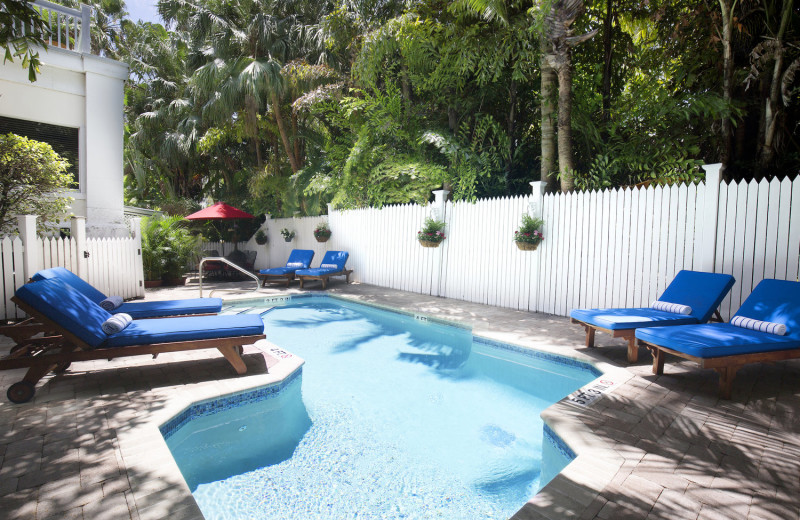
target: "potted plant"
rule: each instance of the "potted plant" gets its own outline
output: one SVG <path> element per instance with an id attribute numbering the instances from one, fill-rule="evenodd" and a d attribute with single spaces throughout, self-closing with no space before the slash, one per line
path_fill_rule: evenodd
<path id="1" fill-rule="evenodd" d="M 329 239 L 332 233 L 326 220 L 318 224 L 314 230 L 314 234 L 315 238 L 318 242 L 327 242 Z"/>
<path id="2" fill-rule="evenodd" d="M 263 229 L 259 229 L 256 234 L 255 236 L 255 240 L 258 245 L 265 245 L 268 241 L 268 237 L 266 233 L 265 233 Z"/>
<path id="3" fill-rule="evenodd" d="M 424 222 L 421 230 L 417 232 L 417 238 L 420 244 L 424 247 L 438 247 L 441 242 L 446 238 L 443 232 L 445 226 L 445 222 L 428 217 Z"/>
<path id="4" fill-rule="evenodd" d="M 520 229 L 515 231 L 513 239 L 520 250 L 527 250 L 531 251 L 536 250 L 539 244 L 543 239 L 543 234 L 541 230 L 545 221 L 539 218 L 534 218 L 527 214 L 523 214 Z"/>
<path id="5" fill-rule="evenodd" d="M 283 228 L 280 232 L 286 242 L 291 242 L 295 236 L 295 231 L 291 231 L 287 228 Z"/>

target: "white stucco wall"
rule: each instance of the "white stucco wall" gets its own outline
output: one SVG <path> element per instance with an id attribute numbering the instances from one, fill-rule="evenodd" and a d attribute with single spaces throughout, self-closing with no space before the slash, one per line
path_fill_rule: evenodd
<path id="1" fill-rule="evenodd" d="M 86 217 L 87 236 L 127 236 L 123 213 L 123 117 L 124 83 L 128 76 L 127 65 L 106 58 L 50 47 L 48 51 L 40 50 L 42 66 L 36 82 L 29 83 L 26 70 L 20 66 L 19 62 L 0 64 L 0 115 L 15 118 L 75 128 L 79 128 L 79 175 L 80 189 L 71 193 L 73 198 L 72 211 L 76 216 Z"/>

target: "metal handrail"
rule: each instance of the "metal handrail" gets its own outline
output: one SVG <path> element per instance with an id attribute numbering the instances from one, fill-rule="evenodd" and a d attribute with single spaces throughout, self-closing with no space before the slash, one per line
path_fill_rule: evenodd
<path id="1" fill-rule="evenodd" d="M 257 285 L 255 291 L 260 290 L 260 280 L 256 275 L 246 270 L 227 259 L 223 257 L 205 257 L 200 260 L 199 267 L 199 284 L 200 298 L 203 298 L 203 264 L 207 261 L 220 261 L 232 267 L 255 280 Z M 208 297 L 210 297 L 214 290 L 212 290 Z"/>

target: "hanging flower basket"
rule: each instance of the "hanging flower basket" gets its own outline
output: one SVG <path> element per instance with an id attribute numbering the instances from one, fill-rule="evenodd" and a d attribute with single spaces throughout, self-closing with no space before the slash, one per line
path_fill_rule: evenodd
<path id="1" fill-rule="evenodd" d="M 539 244 L 537 243 L 522 242 L 518 241 L 516 244 L 518 248 L 518 249 L 526 251 L 535 251 L 538 247 Z"/>
<path id="2" fill-rule="evenodd" d="M 320 222 L 314 230 L 314 236 L 317 242 L 327 242 L 329 239 L 332 233 L 328 224 L 326 220 L 322 222 Z"/>
<path id="3" fill-rule="evenodd" d="M 439 247 L 441 241 L 434 241 L 424 240 L 420 239 L 419 242 L 422 247 L 430 248 L 434 248 Z"/>
<path id="4" fill-rule="evenodd" d="M 330 237 L 330 235 L 326 235 L 328 236 L 315 236 L 317 242 L 323 243 L 328 241 Z"/>

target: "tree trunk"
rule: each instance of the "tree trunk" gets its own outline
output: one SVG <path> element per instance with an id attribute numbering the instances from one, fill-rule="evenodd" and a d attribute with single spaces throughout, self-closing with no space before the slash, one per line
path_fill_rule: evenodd
<path id="1" fill-rule="evenodd" d="M 285 123 L 282 116 L 280 108 L 280 101 L 274 91 L 271 95 L 272 106 L 279 132 L 292 169 L 292 172 L 295 173 L 299 170 L 299 166 L 293 152 L 288 136 Z"/>
<path id="2" fill-rule="evenodd" d="M 248 94 L 245 98 L 245 105 L 246 119 L 245 123 L 247 132 L 251 138 L 256 156 L 257 164 L 259 170 L 263 169 L 263 162 L 260 143 L 258 127 L 257 109 L 257 105 L 254 97 Z"/>
<path id="3" fill-rule="evenodd" d="M 612 43 L 613 17 L 613 0 L 607 0 L 606 12 L 603 24 L 603 41 L 604 63 L 602 81 L 602 112 L 601 119 L 604 124 L 602 133 L 607 134 L 605 125 L 610 119 L 611 87 L 611 77 L 612 55 L 613 50 Z"/>
<path id="4" fill-rule="evenodd" d="M 514 136 L 515 132 L 515 127 L 517 96 L 517 83 L 512 79 L 508 90 L 509 92 L 509 102 L 510 106 L 507 118 L 507 130 L 509 141 L 508 159 L 507 168 L 510 171 L 514 157 L 516 140 Z"/>
<path id="5" fill-rule="evenodd" d="M 555 130 L 553 118 L 555 111 L 554 95 L 556 88 L 557 77 L 555 71 L 547 64 L 547 60 L 543 56 L 541 66 L 541 167 L 540 180 L 546 182 L 548 191 L 555 191 L 557 183 L 555 156 L 556 151 Z"/>
<path id="6" fill-rule="evenodd" d="M 781 83 L 784 53 L 783 46 L 783 39 L 792 15 L 793 0 L 784 0 L 781 16 L 781 24 L 776 36 L 778 47 L 775 56 L 769 91 L 769 96 L 764 103 L 764 139 L 760 151 L 759 166 L 762 171 L 770 166 L 775 156 L 775 138 L 779 124 L 779 117 L 781 113 Z"/>
<path id="7" fill-rule="evenodd" d="M 566 63 L 557 70 L 558 78 L 559 95 L 558 108 L 558 153 L 560 180 L 560 187 L 562 192 L 566 192 L 574 189 L 574 163 L 572 151 L 571 122 L 571 96 L 572 74 L 569 58 Z"/>
<path id="8" fill-rule="evenodd" d="M 723 83 L 723 99 L 726 106 L 730 106 L 732 98 L 732 88 L 733 62 L 731 42 L 732 36 L 732 16 L 733 4 L 728 0 L 719 0 L 723 24 L 721 37 L 723 49 L 723 71 L 722 75 Z M 721 172 L 724 179 L 731 159 L 732 149 L 732 126 L 730 117 L 726 115 L 721 119 L 721 134 L 723 147 L 721 160 L 722 164 Z"/>

